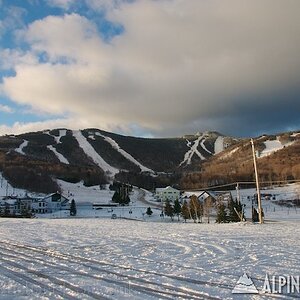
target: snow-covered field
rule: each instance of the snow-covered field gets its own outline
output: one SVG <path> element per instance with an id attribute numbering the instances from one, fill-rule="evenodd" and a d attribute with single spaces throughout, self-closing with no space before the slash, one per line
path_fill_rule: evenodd
<path id="1" fill-rule="evenodd" d="M 233 295 L 231 292 L 239 278 L 245 272 L 251 277 L 258 290 L 261 290 L 266 272 L 270 275 L 299 275 L 300 271 L 299 261 L 300 243 L 298 238 L 300 233 L 299 222 L 271 222 L 263 225 L 243 224 L 199 224 L 138 222 L 126 220 L 95 219 L 0 219 L 1 240 L 0 245 L 1 256 L 0 263 L 0 299 L 180 299 L 267 299 L 274 298 L 283 299 L 289 296 L 277 295 Z"/>

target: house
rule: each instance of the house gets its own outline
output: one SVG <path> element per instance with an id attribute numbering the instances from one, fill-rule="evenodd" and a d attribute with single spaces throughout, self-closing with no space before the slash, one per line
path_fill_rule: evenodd
<path id="1" fill-rule="evenodd" d="M 180 198 L 180 191 L 170 186 L 168 186 L 164 188 L 156 188 L 155 193 L 155 197 L 161 202 L 163 202 L 167 200 L 167 199 L 174 202 L 175 200 Z"/>
<path id="2" fill-rule="evenodd" d="M 69 209 L 70 207 L 70 203 L 69 205 L 70 200 L 68 198 L 57 192 L 48 195 L 42 199 L 42 201 L 47 203 L 47 212 L 50 213 L 60 210 Z"/>
<path id="3" fill-rule="evenodd" d="M 47 213 L 51 211 L 49 210 L 48 209 L 48 202 L 46 201 L 42 198 L 37 198 L 33 200 L 32 205 L 32 212 L 35 213 Z"/>
<path id="4" fill-rule="evenodd" d="M 33 201 L 32 206 L 32 211 L 35 213 L 51 213 L 56 211 L 69 209 L 69 199 L 57 192 L 48 195 L 42 198 L 38 198 Z"/>
<path id="5" fill-rule="evenodd" d="M 200 191 L 187 191 L 182 194 L 181 201 L 189 200 L 192 196 L 196 196 L 201 203 L 204 203 L 207 199 L 211 198 L 214 203 L 216 200 L 216 196 L 214 192 L 203 190 Z"/>
<path id="6" fill-rule="evenodd" d="M 18 217 L 27 216 L 31 216 L 32 208 L 32 199 L 28 197 L 18 198 L 20 197 L 11 196 L 7 196 L 9 197 L 5 197 L 0 200 L 0 215 L 2 216 L 9 217 L 13 216 Z"/>

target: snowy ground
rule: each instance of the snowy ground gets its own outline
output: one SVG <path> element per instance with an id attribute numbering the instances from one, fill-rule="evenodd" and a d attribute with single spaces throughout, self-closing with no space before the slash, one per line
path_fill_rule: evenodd
<path id="1" fill-rule="evenodd" d="M 299 261 L 300 243 L 298 238 L 300 233 L 299 222 L 275 222 L 262 225 L 244 224 L 211 224 L 155 223 L 105 219 L 0 219 L 1 240 L 0 245 L 1 256 L 0 263 L 0 299 L 180 299 L 268 299 L 275 298 L 282 299 L 292 297 L 299 298 L 300 294 L 287 296 L 279 295 L 233 295 L 231 292 L 240 276 L 245 272 L 252 278 L 258 290 L 261 290 L 265 274 L 274 275 L 299 275 L 300 271 Z"/>

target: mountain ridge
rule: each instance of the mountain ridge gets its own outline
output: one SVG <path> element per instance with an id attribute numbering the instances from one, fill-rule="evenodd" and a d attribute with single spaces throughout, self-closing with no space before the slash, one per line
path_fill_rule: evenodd
<path id="1" fill-rule="evenodd" d="M 52 190 L 57 178 L 75 182 L 82 180 L 88 185 L 106 183 L 115 180 L 123 181 L 149 188 L 182 182 L 186 175 L 195 173 L 207 174 L 207 170 L 210 170 L 210 178 L 217 178 L 220 174 L 219 165 L 225 165 L 224 161 L 231 162 L 240 161 L 241 165 L 245 164 L 244 160 L 249 160 L 249 139 L 229 137 L 214 131 L 169 138 L 148 138 L 127 136 L 105 131 L 95 128 L 90 128 L 82 130 L 72 130 L 64 128 L 25 133 L 18 135 L 8 135 L 0 137 L 0 169 L 11 182 L 20 185 L 15 178 L 23 176 L 26 182 L 26 172 L 32 172 L 32 178 L 37 177 L 42 173 L 47 182 L 53 181 Z M 300 132 L 290 132 L 277 135 L 263 135 L 254 139 L 258 149 L 268 160 L 277 151 L 283 151 L 298 144 L 300 139 Z M 248 144 L 246 153 L 240 150 L 244 148 Z M 221 172 L 223 177 L 226 176 L 226 172 Z M 228 163 L 229 168 L 233 167 Z"/>

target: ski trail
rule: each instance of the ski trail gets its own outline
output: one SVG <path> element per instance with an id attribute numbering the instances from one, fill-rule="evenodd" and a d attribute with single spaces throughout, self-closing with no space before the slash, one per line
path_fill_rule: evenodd
<path id="1" fill-rule="evenodd" d="M 223 151 L 224 149 L 224 137 L 220 136 L 219 135 L 215 142 L 214 147 L 214 153 L 217 154 Z"/>
<path id="2" fill-rule="evenodd" d="M 203 149 L 208 153 L 212 155 L 214 154 L 209 150 L 207 149 L 204 143 L 205 141 L 205 139 L 203 139 L 200 144 Z"/>
<path id="3" fill-rule="evenodd" d="M 69 161 L 60 153 L 59 153 L 53 145 L 48 145 L 47 148 L 52 151 L 59 160 L 61 162 L 67 164 L 69 164 Z M 61 144 L 61 143 L 60 139 L 64 136 L 66 136 L 67 130 L 65 129 L 60 129 L 59 132 L 59 136 L 52 135 L 47 131 L 43 132 L 49 135 L 55 139 L 56 144 Z"/>
<path id="4" fill-rule="evenodd" d="M 201 135 L 195 140 L 192 146 L 190 146 L 191 141 L 186 141 L 188 142 L 187 144 L 190 148 L 190 150 L 185 153 L 183 161 L 181 162 L 179 166 L 180 166 L 186 163 L 188 165 L 192 164 L 191 163 L 191 160 L 194 154 L 196 154 L 201 160 L 205 160 L 205 157 L 199 152 L 197 148 L 198 148 L 200 142 L 203 138 L 203 135 Z"/>
<path id="5" fill-rule="evenodd" d="M 23 140 L 23 144 L 22 142 L 21 144 L 17 149 L 16 147 L 15 151 L 23 155 L 26 155 L 24 151 L 22 150 L 26 147 L 27 147 L 29 142 L 27 140 Z"/>
<path id="6" fill-rule="evenodd" d="M 106 141 L 116 150 L 123 155 L 126 159 L 130 161 L 136 165 L 140 168 L 142 172 L 146 172 L 155 173 L 153 170 L 146 167 L 139 162 L 132 156 L 127 152 L 120 147 L 116 141 L 109 137 L 105 136 L 98 132 L 96 132 L 95 135 L 103 137 L 105 141 Z"/>
<path id="7" fill-rule="evenodd" d="M 59 129 L 59 136 L 52 135 L 48 132 L 50 131 L 47 131 L 43 132 L 49 135 L 55 139 L 56 143 L 57 144 L 61 143 L 60 139 L 65 136 L 66 136 L 67 130 L 65 129 Z"/>
<path id="8" fill-rule="evenodd" d="M 48 145 L 47 148 L 53 152 L 59 160 L 61 162 L 67 164 L 69 164 L 69 162 L 61 153 L 57 152 L 56 147 L 55 149 L 52 145 Z"/>
<path id="9" fill-rule="evenodd" d="M 85 154 L 89 157 L 106 173 L 108 173 L 114 177 L 119 171 L 119 170 L 109 165 L 95 150 L 92 146 L 82 134 L 79 130 L 77 131 L 72 131 L 73 135 L 76 139 L 78 141 L 79 145 L 83 150 Z"/>

